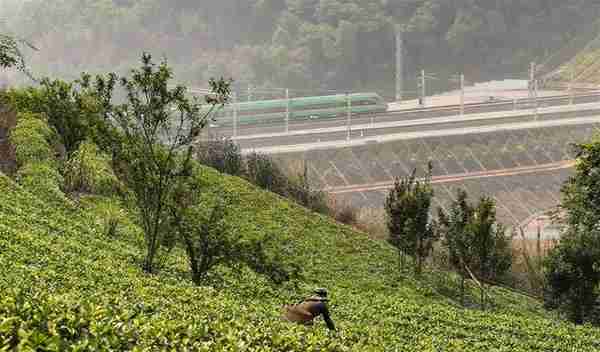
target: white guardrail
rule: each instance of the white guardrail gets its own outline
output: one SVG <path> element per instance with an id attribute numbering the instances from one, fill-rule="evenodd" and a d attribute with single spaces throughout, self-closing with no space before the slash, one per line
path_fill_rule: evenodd
<path id="1" fill-rule="evenodd" d="M 568 118 L 555 120 L 537 121 L 531 121 L 491 125 L 472 127 L 446 128 L 441 130 L 434 130 L 415 132 L 408 132 L 357 138 L 349 141 L 345 140 L 336 140 L 320 142 L 306 143 L 294 145 L 281 145 L 265 147 L 247 148 L 242 150 L 243 155 L 253 152 L 268 154 L 274 154 L 304 152 L 312 150 L 319 150 L 343 148 L 359 146 L 375 143 L 382 143 L 400 140 L 407 140 L 421 138 L 442 137 L 446 136 L 476 134 L 504 131 L 550 127 L 589 124 L 600 123 L 600 115 L 575 118 Z"/>

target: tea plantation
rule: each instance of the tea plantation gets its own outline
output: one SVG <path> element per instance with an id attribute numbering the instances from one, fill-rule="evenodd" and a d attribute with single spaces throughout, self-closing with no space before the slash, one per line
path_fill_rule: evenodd
<path id="1" fill-rule="evenodd" d="M 370 240 L 364 235 L 253 186 L 238 178 L 221 175 L 211 169 L 201 169 L 208 196 L 225 198 L 229 205 L 227 220 L 242 237 L 276 235 L 287 255 L 303 267 L 303 280 L 276 286 L 249 270 L 234 271 L 223 268 L 212 272 L 207 286 L 197 287 L 191 283 L 184 253 L 175 248 L 154 276 L 141 271 L 143 256 L 140 233 L 127 209 L 120 209 L 120 224 L 116 235 L 110 237 L 103 233 L 104 205 L 117 202 L 108 198 L 87 196 L 75 201 L 58 194 L 59 190 L 44 192 L 44 184 L 16 181 L 0 173 L 0 350 L 79 351 L 119 350 L 148 351 L 168 350 L 231 351 L 600 351 L 600 329 L 589 326 L 575 326 L 545 312 L 537 301 L 500 289 L 492 290 L 493 307 L 483 311 L 471 303 L 470 308 L 461 307 L 450 296 L 452 278 L 447 274 L 430 272 L 419 280 L 399 269 L 396 254 L 386 243 Z M 314 327 L 297 326 L 280 320 L 282 304 L 296 302 L 317 286 L 330 289 L 332 317 L 339 331 L 329 332 L 320 320 Z"/>

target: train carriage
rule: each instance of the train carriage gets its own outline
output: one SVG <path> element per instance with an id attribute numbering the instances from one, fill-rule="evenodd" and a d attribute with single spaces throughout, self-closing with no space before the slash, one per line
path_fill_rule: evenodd
<path id="1" fill-rule="evenodd" d="M 215 114 L 215 120 L 213 124 L 219 127 L 231 126 L 235 107 L 238 118 L 237 125 L 262 124 L 284 122 L 289 102 L 289 112 L 290 122 L 312 119 L 316 120 L 346 116 L 348 109 L 348 99 L 346 95 L 338 95 L 307 97 L 286 99 L 254 101 L 228 105 Z M 387 104 L 377 93 L 357 93 L 348 95 L 350 102 L 350 107 L 352 114 L 359 114 L 383 112 L 387 111 Z"/>

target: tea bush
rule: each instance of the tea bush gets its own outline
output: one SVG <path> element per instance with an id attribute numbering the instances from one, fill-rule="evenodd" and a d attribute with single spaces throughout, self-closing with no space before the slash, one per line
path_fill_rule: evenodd
<path id="1" fill-rule="evenodd" d="M 61 189 L 64 180 L 58 170 L 59 164 L 55 157 L 55 149 L 53 146 L 57 139 L 56 133 L 49 126 L 43 114 L 25 113 L 19 113 L 17 119 L 17 124 L 11 133 L 10 138 L 10 142 L 14 146 L 17 163 L 19 167 L 16 176 L 18 182 L 43 199 L 50 202 L 67 202 Z"/>
<path id="2" fill-rule="evenodd" d="M 15 148 L 16 157 L 18 165 L 22 166 L 27 163 L 38 162 L 52 162 L 55 158 L 55 152 L 52 147 L 52 141 L 56 140 L 56 133 L 50 128 L 44 115 L 31 113 L 19 113 L 17 119 L 17 125 L 10 135 L 10 142 Z"/>
<path id="3" fill-rule="evenodd" d="M 100 152 L 99 148 L 91 142 L 87 141 L 80 144 L 77 151 L 73 153 L 67 162 L 64 169 L 65 181 L 65 188 L 71 192 L 79 192 L 110 196 L 122 190 L 123 186 L 114 173 L 111 167 L 111 158 Z"/>
<path id="4" fill-rule="evenodd" d="M 99 198 L 85 198 L 81 208 L 75 210 L 69 204 L 44 202 L 35 194 L 0 173 L 0 349 L 64 351 L 133 350 L 263 351 L 593 351 L 600 349 L 600 330 L 589 326 L 574 326 L 543 311 L 539 302 L 496 287 L 490 291 L 496 305 L 488 311 L 460 308 L 454 301 L 439 294 L 426 278 L 417 280 L 407 273 L 398 271 L 395 251 L 382 241 L 373 241 L 347 227 L 255 187 L 236 177 L 226 177 L 205 167 L 201 179 L 206 193 L 223 198 L 230 207 L 225 219 L 239 236 L 250 239 L 274 234 L 289 256 L 302 265 L 305 279 L 278 286 L 247 269 L 233 270 L 223 267 L 213 270 L 205 286 L 197 287 L 191 282 L 184 253 L 176 247 L 158 275 L 143 274 L 139 264 L 144 256 L 128 235 L 136 225 L 120 227 L 123 236 L 108 239 L 95 216 L 100 213 L 93 206 Z M 331 297 L 331 310 L 338 332 L 328 332 L 320 321 L 313 327 L 298 326 L 280 320 L 281 305 L 295 302 L 315 286 L 328 287 Z"/>

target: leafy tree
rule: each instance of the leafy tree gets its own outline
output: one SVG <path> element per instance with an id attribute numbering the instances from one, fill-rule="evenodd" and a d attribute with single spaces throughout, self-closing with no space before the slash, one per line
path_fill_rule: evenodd
<path id="1" fill-rule="evenodd" d="M 448 215 L 438 208 L 438 212 L 440 236 L 443 237 L 444 243 L 448 250 L 450 264 L 454 267 L 461 277 L 461 303 L 464 303 L 464 286 L 465 278 L 469 276 L 465 266 L 472 266 L 471 259 L 473 258 L 472 251 L 472 244 L 468 228 L 473 217 L 474 210 L 467 201 L 467 193 L 463 190 L 457 191 L 457 198 L 451 206 Z"/>
<path id="2" fill-rule="evenodd" d="M 579 323 L 590 320 L 598 322 L 598 315 L 593 313 L 598 307 L 598 286 L 600 282 L 600 218 L 598 211 L 600 204 L 600 141 L 597 136 L 592 142 L 576 145 L 575 148 L 577 161 L 576 172 L 563 186 L 562 193 L 561 209 L 564 216 L 561 220 L 566 224 L 566 230 L 561 235 L 561 239 L 558 245 L 551 251 L 545 264 L 546 270 L 547 289 L 546 302 L 549 308 L 558 308 L 566 312 L 573 321 Z"/>
<path id="3" fill-rule="evenodd" d="M 385 207 L 387 215 L 387 225 L 390 236 L 388 242 L 397 248 L 402 265 L 404 265 L 404 254 L 415 257 L 415 271 L 418 275 L 422 269 L 422 263 L 429 254 L 436 239 L 436 232 L 430 216 L 430 207 L 434 193 L 430 183 L 432 166 L 429 162 L 427 174 L 423 180 L 416 180 L 416 168 L 410 176 L 396 179 L 393 187 L 386 198 Z"/>
<path id="4" fill-rule="evenodd" d="M 173 198 L 168 202 L 172 225 L 186 251 L 192 275 L 193 282 L 198 285 L 202 284 L 208 272 L 215 266 L 222 265 L 233 267 L 245 265 L 255 271 L 268 277 L 275 283 L 280 283 L 299 277 L 300 269 L 296 264 L 287 264 L 283 258 L 284 251 L 280 248 L 270 251 L 268 249 L 272 242 L 270 237 L 245 239 L 237 235 L 225 220 L 227 208 L 223 200 L 219 199 L 207 215 L 206 212 L 206 200 L 202 201 L 202 186 L 201 173 L 197 168 L 194 172 L 195 176 L 177 184 L 173 193 Z"/>
<path id="5" fill-rule="evenodd" d="M 120 161 L 118 169 L 126 184 L 131 191 L 139 214 L 146 241 L 146 254 L 143 267 L 146 272 L 153 272 L 160 247 L 168 239 L 169 231 L 167 202 L 172 196 L 176 183 L 191 177 L 193 148 L 191 144 L 199 135 L 206 122 L 208 116 L 214 107 L 227 103 L 229 95 L 229 82 L 211 80 L 210 84 L 214 95 L 206 97 L 206 103 L 212 108 L 205 113 L 199 100 L 186 97 L 186 88 L 182 86 L 170 88 L 169 82 L 173 76 L 172 71 L 165 60 L 158 65 L 153 62 L 150 54 L 143 54 L 141 67 L 131 71 L 131 76 L 118 78 L 116 74 L 110 74 L 106 77 L 98 77 L 95 85 L 97 93 L 105 109 L 104 113 L 107 120 L 118 128 L 121 138 L 113 139 L 113 154 Z M 111 99 L 118 80 L 126 94 L 127 102 L 120 105 L 112 105 Z"/>
<path id="6" fill-rule="evenodd" d="M 505 228 L 496 222 L 495 200 L 483 196 L 475 206 L 469 204 L 467 192 L 460 188 L 457 192 L 457 198 L 450 207 L 449 213 L 445 214 L 440 208 L 438 217 L 439 230 L 445 245 L 448 249 L 450 262 L 461 276 L 461 300 L 464 299 L 464 280 L 472 274 L 481 280 L 482 298 L 483 303 L 483 292 L 485 282 L 495 281 L 510 268 L 512 261 L 512 256 L 509 239 L 506 235 Z"/>

